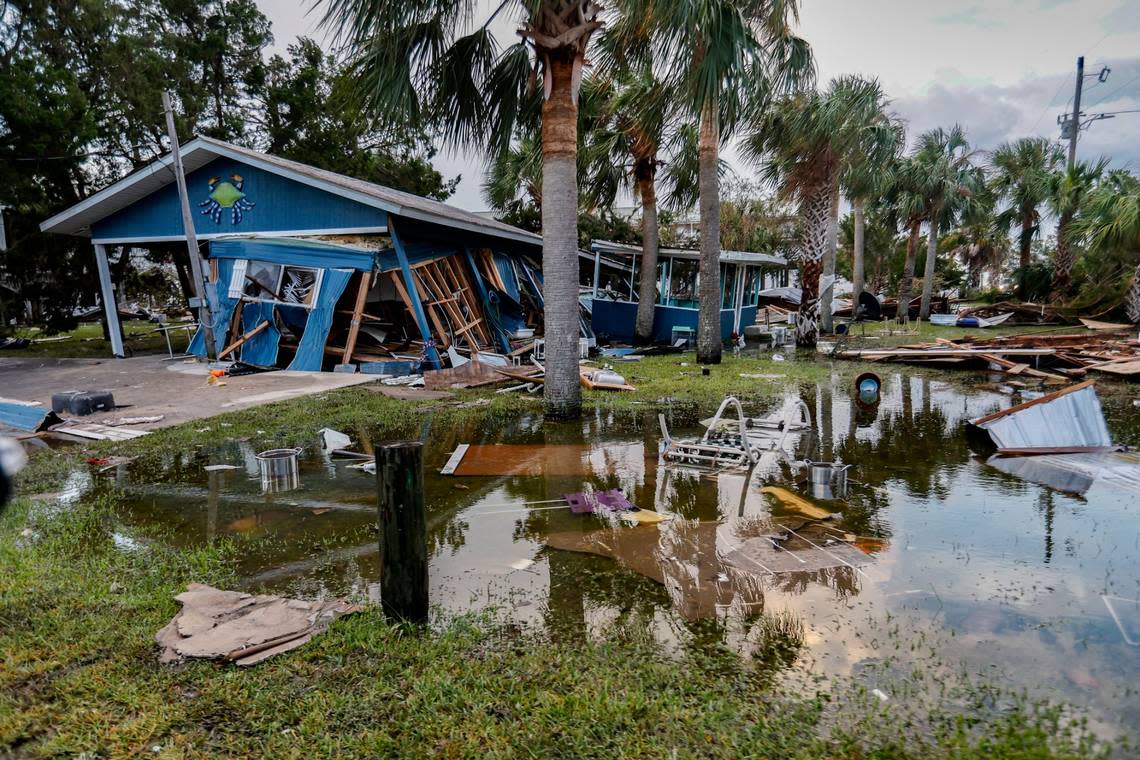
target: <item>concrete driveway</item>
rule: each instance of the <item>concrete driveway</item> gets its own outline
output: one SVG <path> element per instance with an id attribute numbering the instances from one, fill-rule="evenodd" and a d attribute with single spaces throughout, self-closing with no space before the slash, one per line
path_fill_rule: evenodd
<path id="1" fill-rule="evenodd" d="M 86 422 L 101 422 L 127 416 L 131 417 L 165 415 L 160 422 L 130 426 L 134 429 L 153 429 L 269 403 L 377 381 L 377 375 L 276 371 L 238 377 L 223 377 L 224 385 L 208 385 L 206 364 L 191 360 L 169 360 L 157 355 L 125 359 L 72 359 L 0 358 L 0 397 L 24 401 L 38 401 L 50 409 L 52 393 L 74 390 L 111 390 L 119 409 L 79 418 Z"/>

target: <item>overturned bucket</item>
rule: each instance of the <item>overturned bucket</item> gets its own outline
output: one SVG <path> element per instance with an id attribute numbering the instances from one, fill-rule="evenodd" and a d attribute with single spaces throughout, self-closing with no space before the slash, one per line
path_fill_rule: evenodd
<path id="1" fill-rule="evenodd" d="M 813 497 L 823 499 L 837 499 L 846 497 L 847 471 L 851 465 L 828 462 L 817 462 L 807 461 L 805 463 L 808 469 L 808 478 Z"/>
<path id="2" fill-rule="evenodd" d="M 255 455 L 258 462 L 263 494 L 294 490 L 300 486 L 298 457 L 303 449 L 297 448 L 268 449 Z"/>

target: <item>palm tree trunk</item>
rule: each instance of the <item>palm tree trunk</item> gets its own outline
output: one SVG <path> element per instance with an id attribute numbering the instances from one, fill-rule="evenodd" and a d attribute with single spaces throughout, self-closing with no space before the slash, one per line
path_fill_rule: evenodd
<path id="1" fill-rule="evenodd" d="M 1052 285 L 1052 300 L 1056 302 L 1064 301 L 1069 296 L 1071 285 L 1071 274 L 1075 259 L 1075 253 L 1068 235 L 1068 227 L 1074 215 L 1071 211 L 1067 211 L 1059 217 L 1057 231 L 1057 245 L 1054 274 Z"/>
<path id="2" fill-rule="evenodd" d="M 912 220 L 903 273 L 899 286 L 898 305 L 897 317 L 900 319 L 908 314 L 909 304 L 912 298 L 913 282 L 918 242 L 920 234 L 921 220 Z"/>
<path id="3" fill-rule="evenodd" d="M 646 345 L 652 343 L 655 306 L 657 291 L 657 269 L 659 238 L 656 195 L 653 175 L 656 164 L 651 164 L 649 176 L 638 181 L 642 204 L 642 235 L 643 239 L 638 301 L 634 341 L 635 345 Z"/>
<path id="4" fill-rule="evenodd" d="M 796 322 L 796 347 L 814 348 L 818 340 L 819 294 L 819 282 L 828 239 L 830 218 L 833 201 L 832 192 L 828 183 L 823 183 L 806 194 L 801 202 L 800 211 L 802 226 L 799 254 L 802 262 L 801 275 L 801 297 Z"/>
<path id="5" fill-rule="evenodd" d="M 699 167 L 698 172 L 700 225 L 699 304 L 697 346 L 697 362 L 704 364 L 720 364 L 722 345 L 720 311 L 721 304 L 719 260 L 720 246 L 719 155 L 719 133 L 718 112 L 715 104 L 708 104 L 701 113 L 698 150 Z"/>
<path id="6" fill-rule="evenodd" d="M 838 239 L 838 223 L 840 192 L 838 173 L 832 181 L 832 203 L 828 222 L 826 247 L 824 253 L 822 275 L 825 282 L 830 283 L 820 297 L 821 324 L 823 331 L 829 333 L 833 331 L 832 305 L 834 290 L 834 285 Z"/>
<path id="7" fill-rule="evenodd" d="M 937 220 L 940 214 L 940 209 L 936 207 L 932 212 L 928 240 L 927 252 L 924 270 L 924 279 L 919 317 L 921 319 L 928 319 L 930 314 L 938 244 L 938 225 Z"/>
<path id="8" fill-rule="evenodd" d="M 1024 269 L 1030 265 L 1031 261 L 1031 254 L 1032 232 L 1033 220 L 1031 214 L 1027 214 L 1023 216 L 1021 223 L 1021 232 L 1019 238 L 1019 268 Z"/>
<path id="9" fill-rule="evenodd" d="M 859 298 L 865 287 L 864 237 L 865 233 L 865 224 L 863 202 L 861 198 L 852 198 L 853 226 L 853 309 L 857 308 Z"/>
<path id="10" fill-rule="evenodd" d="M 573 57 L 551 55 L 548 60 L 551 90 L 542 107 L 543 188 L 542 225 L 543 230 L 544 334 L 546 349 L 544 396 L 547 417 L 570 418 L 579 416 L 581 408 L 580 381 L 578 367 L 579 313 L 578 295 L 577 222 L 578 193 L 576 171 L 577 129 L 577 106 L 573 97 Z"/>

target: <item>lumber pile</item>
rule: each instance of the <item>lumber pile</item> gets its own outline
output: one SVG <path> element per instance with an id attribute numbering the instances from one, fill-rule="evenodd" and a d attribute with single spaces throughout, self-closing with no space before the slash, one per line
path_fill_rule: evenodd
<path id="1" fill-rule="evenodd" d="M 1020 375 L 1050 382 L 1066 382 L 1072 378 L 1082 378 L 1092 372 L 1130 379 L 1140 379 L 1140 343 L 1133 334 L 1130 326 L 1124 325 L 1119 330 L 1095 329 L 1079 333 L 1039 333 L 983 338 L 967 335 L 955 340 L 940 339 L 930 343 L 920 343 L 888 348 L 837 351 L 836 357 L 877 362 L 898 362 L 912 364 L 955 367 L 966 369 L 989 369 L 1011 375 Z"/>

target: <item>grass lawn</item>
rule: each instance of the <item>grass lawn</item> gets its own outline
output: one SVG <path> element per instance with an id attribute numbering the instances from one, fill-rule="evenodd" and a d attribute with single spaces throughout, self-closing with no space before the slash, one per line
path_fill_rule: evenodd
<path id="1" fill-rule="evenodd" d="M 1109 752 L 1085 733 L 1083 723 L 1061 707 L 1030 703 L 989 683 L 944 688 L 934 702 L 899 694 L 885 704 L 852 682 L 785 681 L 777 673 L 796 653 L 776 636 L 765 656 L 746 659 L 717 646 L 687 648 L 669 658 L 652 644 L 642 624 L 618 624 L 588 641 L 521 630 L 507 618 L 442 617 L 429 631 L 391 625 L 374 608 L 336 622 L 328 633 L 297 650 L 247 670 L 197 661 L 173 667 L 159 666 L 153 635 L 178 609 L 173 597 L 190 581 L 227 587 L 246 543 L 228 540 L 207 548 L 176 551 L 151 535 L 127 552 L 116 546 L 113 493 L 62 507 L 21 497 L 0 519 L 0 757 L 379 756 L 578 756 L 848 758 L 1085 758 Z M 367 420 L 386 437 L 413 435 L 427 411 L 437 426 L 474 415 L 486 426 L 541 406 L 541 398 L 467 390 L 444 402 L 402 403 L 363 388 L 352 388 L 172 427 L 132 441 L 38 452 L 19 484 L 23 494 L 58 490 L 66 473 L 90 456 L 116 453 L 161 458 L 192 445 L 243 435 L 268 446 L 310 441 L 317 427 L 352 428 Z M 587 406 L 620 416 L 684 404 L 703 415 L 728 391 L 755 399 L 778 394 L 787 382 L 814 382 L 833 372 L 827 360 L 728 359 L 704 376 L 689 354 L 615 364 L 639 390 L 629 394 L 586 393 Z M 853 377 L 865 365 L 836 361 L 835 370 Z M 772 380 L 741 375 L 784 375 Z"/>
<path id="2" fill-rule="evenodd" d="M 23 328 L 18 330 L 11 337 L 32 339 L 32 344 L 24 349 L 0 349 L 0 357 L 89 358 L 111 358 L 111 344 L 103 338 L 102 325 L 98 322 L 84 322 L 74 330 L 54 336 L 44 336 L 38 328 Z M 140 320 L 127 320 L 122 322 L 126 348 L 130 355 L 141 355 L 163 353 L 167 351 L 165 338 L 161 332 L 156 332 L 156 323 Z M 186 331 L 177 330 L 170 333 L 172 346 L 176 354 L 184 352 L 189 337 Z"/>

